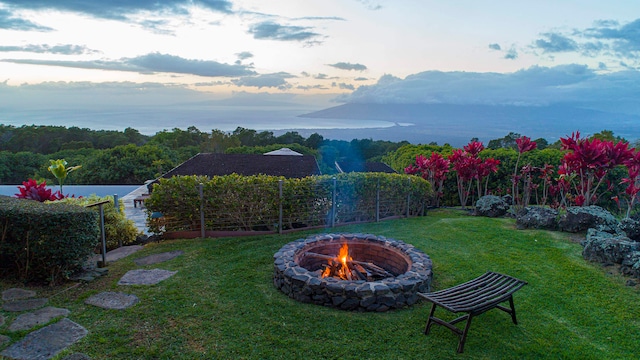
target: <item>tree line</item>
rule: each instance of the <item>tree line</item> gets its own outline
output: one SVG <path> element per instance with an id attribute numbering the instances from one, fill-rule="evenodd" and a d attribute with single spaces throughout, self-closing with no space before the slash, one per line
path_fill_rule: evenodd
<path id="1" fill-rule="evenodd" d="M 142 184 L 147 180 L 156 178 L 200 152 L 227 153 L 262 153 L 285 147 L 304 154 L 315 156 L 324 174 L 331 174 L 335 172 L 334 162 L 341 160 L 379 161 L 386 154 L 409 143 L 366 139 L 347 141 L 325 139 L 317 133 L 304 137 L 294 130 L 275 137 L 272 131 L 259 131 L 239 127 L 230 133 L 215 129 L 205 133 L 193 126 L 183 129 L 163 130 L 151 136 L 144 135 L 132 128 L 127 128 L 123 131 L 101 130 L 73 127 L 26 125 L 18 127 L 0 124 L 0 184 L 19 184 L 30 178 L 46 181 L 53 184 L 55 180 L 47 169 L 50 159 L 64 159 L 70 164 L 83 166 L 69 178 L 66 184 Z"/>

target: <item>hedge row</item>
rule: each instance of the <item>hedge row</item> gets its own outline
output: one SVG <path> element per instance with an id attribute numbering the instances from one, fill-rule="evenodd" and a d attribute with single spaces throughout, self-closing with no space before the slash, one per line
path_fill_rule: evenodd
<path id="1" fill-rule="evenodd" d="M 277 231 L 282 217 L 282 229 L 300 228 L 376 220 L 395 216 L 418 215 L 423 213 L 426 203 L 432 192 L 428 182 L 418 177 L 401 174 L 369 173 L 348 173 L 331 176 L 314 176 L 298 179 L 262 175 L 250 176 L 231 175 L 208 178 L 199 176 L 179 176 L 161 180 L 153 188 L 152 194 L 145 204 L 149 212 L 150 230 L 155 233 L 200 229 L 201 216 L 205 215 L 205 230 L 246 231 Z M 166 221 L 155 220 L 160 212 Z M 202 203 L 200 195 L 200 183 L 203 190 Z M 280 192 L 280 182 L 282 182 L 282 196 Z"/>
<path id="2" fill-rule="evenodd" d="M 83 263 L 93 252 L 99 240 L 99 215 L 94 211 L 83 207 L 56 202 L 45 203 L 29 200 L 0 196 L 0 273 L 4 276 L 13 276 L 23 281 L 41 281 L 55 283 L 81 267 Z"/>

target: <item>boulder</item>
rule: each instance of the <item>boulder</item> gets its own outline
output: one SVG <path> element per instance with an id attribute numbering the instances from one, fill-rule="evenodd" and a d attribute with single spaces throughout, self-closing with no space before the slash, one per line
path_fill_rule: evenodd
<path id="1" fill-rule="evenodd" d="M 629 218 L 621 219 L 619 228 L 631 239 L 636 241 L 640 241 L 640 221 L 633 219 Z"/>
<path id="2" fill-rule="evenodd" d="M 558 211 L 555 209 L 540 207 L 525 207 L 516 215 L 516 224 L 518 229 L 525 229 L 529 228 L 538 229 L 556 230 L 558 227 Z"/>
<path id="3" fill-rule="evenodd" d="M 576 232 L 584 231 L 591 228 L 596 228 L 600 230 L 616 234 L 619 227 L 619 221 L 609 212 L 598 206 L 592 205 L 593 206 L 579 207 L 571 207 L 567 208 L 566 213 L 560 217 L 558 224 L 561 231 L 577 233 Z"/>
<path id="4" fill-rule="evenodd" d="M 493 195 L 487 195 L 478 199 L 475 206 L 475 214 L 479 216 L 494 217 L 500 217 L 505 215 L 510 208 L 509 204 L 505 202 L 503 198 Z"/>
<path id="5" fill-rule="evenodd" d="M 630 254 L 636 251 L 640 251 L 640 243 L 633 241 L 627 237 L 608 233 L 592 229 L 587 232 L 587 238 L 582 244 L 584 247 L 582 255 L 586 260 L 599 262 L 605 264 L 622 264 L 626 257 Z"/>
<path id="6" fill-rule="evenodd" d="M 625 256 L 622 262 L 622 265 L 620 269 L 623 274 L 629 276 L 640 278 L 640 251 L 633 251 Z"/>

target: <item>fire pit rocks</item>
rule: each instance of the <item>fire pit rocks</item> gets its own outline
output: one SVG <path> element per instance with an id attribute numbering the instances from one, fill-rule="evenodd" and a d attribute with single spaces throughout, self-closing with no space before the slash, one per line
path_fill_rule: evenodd
<path id="1" fill-rule="evenodd" d="M 274 285 L 284 293 L 297 301 L 356 311 L 385 311 L 412 305 L 418 301 L 418 292 L 429 292 L 432 276 L 432 262 L 428 256 L 412 246 L 401 241 L 368 234 L 326 234 L 311 236 L 305 239 L 299 239 L 284 246 L 274 255 Z M 335 276 L 327 275 L 349 270 L 348 281 Z M 348 256 L 344 256 L 345 243 L 348 248 Z"/>

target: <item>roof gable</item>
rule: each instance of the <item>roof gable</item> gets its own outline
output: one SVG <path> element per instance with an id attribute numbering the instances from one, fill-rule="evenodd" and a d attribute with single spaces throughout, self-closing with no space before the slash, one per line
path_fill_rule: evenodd
<path id="1" fill-rule="evenodd" d="M 248 176 L 261 174 L 275 176 L 283 176 L 289 178 L 300 178 L 308 176 L 321 174 L 315 157 L 310 155 L 296 156 L 275 156 L 255 154 L 233 154 L 199 153 L 162 176 L 163 178 L 167 178 L 178 175 L 191 175 L 218 176 L 227 175 L 235 173 L 241 175 Z"/>

